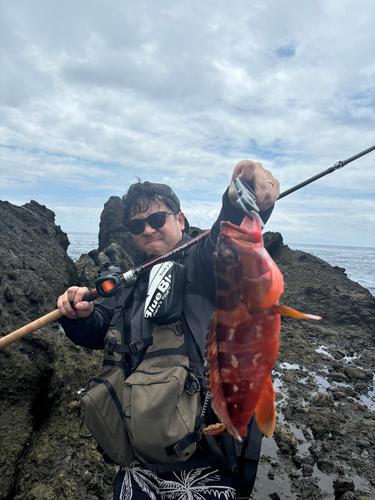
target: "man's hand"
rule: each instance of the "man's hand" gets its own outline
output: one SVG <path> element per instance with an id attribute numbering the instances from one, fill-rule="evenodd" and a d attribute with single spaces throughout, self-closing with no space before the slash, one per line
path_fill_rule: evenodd
<path id="1" fill-rule="evenodd" d="M 253 184 L 255 192 L 257 197 L 256 202 L 260 210 L 263 211 L 271 207 L 276 201 L 280 193 L 280 185 L 278 180 L 274 178 L 270 171 L 263 168 L 261 163 L 248 160 L 243 160 L 237 164 L 233 172 L 229 189 L 229 197 L 233 205 L 238 208 L 237 202 L 237 196 L 232 184 L 233 180 L 238 177 L 242 180 L 249 181 Z"/>
<path id="2" fill-rule="evenodd" d="M 57 302 L 57 306 L 60 312 L 65 316 L 71 319 L 87 318 L 93 311 L 94 307 L 91 302 L 83 301 L 84 296 L 89 290 L 85 287 L 81 287 L 73 286 L 68 289 L 65 293 L 58 298 Z M 75 304 L 74 305 L 75 309 L 72 308 L 71 303 Z"/>

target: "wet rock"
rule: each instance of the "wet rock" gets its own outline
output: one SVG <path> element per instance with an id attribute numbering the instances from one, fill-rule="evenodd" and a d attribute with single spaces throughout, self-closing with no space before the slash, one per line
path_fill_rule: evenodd
<path id="1" fill-rule="evenodd" d="M 332 461 L 328 459 L 322 458 L 324 459 L 319 459 L 317 462 L 317 466 L 318 468 L 321 472 L 328 473 L 332 472 L 333 467 L 332 466 Z"/>
<path id="2" fill-rule="evenodd" d="M 333 484 L 333 488 L 335 492 L 336 496 L 342 494 L 347 491 L 354 492 L 355 488 L 355 486 L 353 480 L 349 478 L 338 478 L 334 480 Z M 340 498 L 340 496 L 337 497 Z"/>
<path id="3" fill-rule="evenodd" d="M 318 393 L 314 396 L 313 402 L 316 406 L 320 406 L 325 407 L 334 406 L 334 397 L 330 394 Z"/>
<path id="4" fill-rule="evenodd" d="M 339 497 L 340 499 L 341 500 L 356 500 L 358 497 L 351 491 L 346 491 L 343 495 Z"/>
<path id="5" fill-rule="evenodd" d="M 348 367 L 346 368 L 345 369 L 345 373 L 350 380 L 353 381 L 365 381 L 367 380 L 372 381 L 373 377 L 373 372 L 355 367 Z"/>
<path id="6" fill-rule="evenodd" d="M 331 431 L 331 425 L 329 419 L 323 416 L 319 415 L 315 417 L 310 426 L 312 431 L 314 435 L 321 438 L 322 437 L 330 433 Z"/>
<path id="7" fill-rule="evenodd" d="M 303 464 L 314 465 L 315 461 L 317 461 L 313 458 L 315 457 L 309 456 L 307 456 L 302 459 Z"/>
<path id="8" fill-rule="evenodd" d="M 94 262 L 88 255 L 84 254 L 79 259 L 75 264 L 77 271 L 79 283 L 80 286 L 86 286 L 90 290 L 95 287 L 95 283 L 98 277 L 98 266 L 96 266 Z M 106 256 L 101 253 L 100 256 L 101 259 L 104 260 Z"/>
<path id="9" fill-rule="evenodd" d="M 302 469 L 303 476 L 312 476 L 313 472 L 314 469 L 312 465 L 304 463 L 303 462 Z"/>
<path id="10" fill-rule="evenodd" d="M 308 450 L 310 453 L 314 458 L 315 459 L 317 459 L 322 456 L 322 452 L 320 448 L 319 447 L 315 445 L 311 445 L 308 449 Z"/>
<path id="11" fill-rule="evenodd" d="M 349 379 L 348 378 L 344 373 L 338 372 L 333 372 L 328 375 L 330 379 L 336 382 L 348 382 Z"/>
<path id="12" fill-rule="evenodd" d="M 288 371 L 284 376 L 283 379 L 285 383 L 291 384 L 295 384 L 298 382 L 298 378 L 296 374 L 292 371 Z"/>
<path id="13" fill-rule="evenodd" d="M 365 439 L 361 439 L 357 441 L 357 446 L 362 449 L 369 448 L 371 445 L 370 441 Z"/>
<path id="14" fill-rule="evenodd" d="M 269 494 L 269 498 L 272 500 L 281 500 L 281 498 L 278 493 L 274 492 L 274 493 Z"/>
<path id="15" fill-rule="evenodd" d="M 273 436 L 281 452 L 285 454 L 289 454 L 294 453 L 297 446 L 297 439 L 294 433 L 289 429 L 282 425 L 276 425 L 275 431 Z"/>
<path id="16" fill-rule="evenodd" d="M 337 359 L 341 359 L 345 357 L 345 352 L 341 351 L 343 350 L 337 349 L 336 349 L 333 354 L 334 358 Z"/>
<path id="17" fill-rule="evenodd" d="M 347 396 L 347 394 L 346 393 L 341 391 L 342 390 L 333 390 L 332 393 L 333 396 L 336 401 L 342 400 L 346 398 Z"/>

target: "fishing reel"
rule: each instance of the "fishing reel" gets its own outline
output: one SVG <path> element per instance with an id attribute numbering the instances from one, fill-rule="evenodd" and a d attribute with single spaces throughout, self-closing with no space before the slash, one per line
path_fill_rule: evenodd
<path id="1" fill-rule="evenodd" d="M 99 268 L 98 271 L 98 278 L 95 283 L 96 289 L 99 295 L 103 297 L 110 297 L 116 294 L 121 289 L 124 284 L 121 273 L 120 268 L 116 266 L 116 259 L 114 249 L 109 249 L 104 252 L 109 259 L 105 261 L 100 261 L 98 250 L 93 250 L 88 253 L 89 256 Z"/>

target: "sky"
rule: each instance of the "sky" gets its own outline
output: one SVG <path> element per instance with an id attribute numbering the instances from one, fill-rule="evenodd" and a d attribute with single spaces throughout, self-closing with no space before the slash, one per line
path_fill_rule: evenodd
<path id="1" fill-rule="evenodd" d="M 219 213 L 222 197 L 236 164 L 245 158 L 260 162 L 281 182 L 281 192 L 375 144 L 375 2 L 371 0 L 230 0 L 168 0 L 127 2 L 123 0 L 63 0 L 2 0 L 0 8 L 1 77 L 0 98 L 0 199 L 20 206 L 34 199 L 55 212 L 56 222 L 66 232 L 98 232 L 101 210 L 110 196 L 122 196 L 136 179 L 167 183 L 176 191 L 190 224 L 208 229 Z M 347 245 L 375 247 L 375 151 L 278 201 L 266 229 L 282 233 L 285 243 Z"/>

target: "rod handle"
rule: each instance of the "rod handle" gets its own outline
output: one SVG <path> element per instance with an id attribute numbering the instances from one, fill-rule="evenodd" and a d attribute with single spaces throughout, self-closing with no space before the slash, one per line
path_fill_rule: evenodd
<path id="1" fill-rule="evenodd" d="M 99 297 L 99 294 L 97 290 L 95 289 L 90 290 L 92 291 L 87 292 L 84 296 L 82 300 L 85 301 L 90 302 L 94 300 Z"/>
<path id="2" fill-rule="evenodd" d="M 0 339 L 0 349 L 1 349 L 20 339 L 30 333 L 58 319 L 62 316 L 61 312 L 57 309 L 42 317 L 7 335 L 1 338 Z"/>

